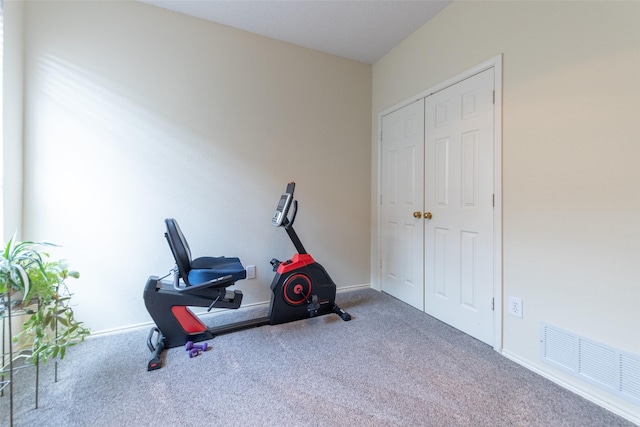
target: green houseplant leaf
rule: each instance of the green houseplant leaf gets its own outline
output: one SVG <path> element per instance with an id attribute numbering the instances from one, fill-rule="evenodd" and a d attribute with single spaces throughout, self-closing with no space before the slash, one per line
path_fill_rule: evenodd
<path id="1" fill-rule="evenodd" d="M 20 344 L 23 350 L 30 350 L 30 356 L 34 361 L 41 360 L 45 362 L 50 358 L 64 357 L 67 348 L 84 340 L 91 332 L 76 319 L 71 304 L 71 295 L 65 283 L 66 278 L 79 278 L 79 273 L 69 270 L 67 264 L 64 260 L 54 261 L 49 260 L 49 254 L 40 249 L 55 246 L 49 243 L 17 242 L 12 238 L 5 246 L 0 263 L 0 293 L 22 293 L 21 301 L 13 299 L 12 303 L 19 305 L 35 304 L 37 308 L 29 315 L 20 332 L 13 337 L 13 341 Z"/>

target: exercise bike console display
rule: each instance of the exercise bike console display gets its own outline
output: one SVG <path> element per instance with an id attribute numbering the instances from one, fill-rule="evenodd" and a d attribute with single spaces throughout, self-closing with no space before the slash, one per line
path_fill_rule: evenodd
<path id="1" fill-rule="evenodd" d="M 281 196 L 279 201 L 275 212 L 272 219 L 272 225 L 277 227 L 282 225 L 285 218 L 287 214 L 293 198 L 291 194 L 286 193 Z"/>
<path id="2" fill-rule="evenodd" d="M 192 260 L 188 244 L 176 220 L 171 218 L 165 220 L 167 230 L 165 235 L 176 263 L 173 282 L 167 282 L 156 276 L 149 276 L 143 294 L 145 305 L 155 324 L 147 339 L 147 344 L 153 355 L 147 367 L 149 371 L 162 368 L 162 353 L 166 349 L 210 339 L 216 336 L 263 325 L 275 325 L 333 313 L 338 315 L 346 322 L 352 317 L 335 304 L 336 286 L 324 268 L 307 253 L 293 227 L 299 203 L 294 199 L 295 182 L 290 182 L 279 200 L 277 208 L 272 218 L 272 224 L 285 229 L 297 252 L 287 261 L 270 260 L 276 274 L 270 286 L 271 298 L 268 316 L 211 327 L 204 324 L 198 316 L 191 311 L 189 307 L 201 307 L 223 309 L 236 309 L 240 307 L 243 295 L 241 290 L 226 290 L 238 280 L 246 279 L 246 270 L 237 257 L 203 257 Z M 287 217 L 291 207 L 291 218 Z"/>

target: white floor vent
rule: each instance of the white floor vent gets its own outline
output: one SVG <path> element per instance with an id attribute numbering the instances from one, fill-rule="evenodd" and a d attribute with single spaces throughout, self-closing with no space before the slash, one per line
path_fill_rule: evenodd
<path id="1" fill-rule="evenodd" d="M 594 341 L 560 329 L 542 322 L 540 330 L 540 356 L 542 360 L 628 400 L 640 405 L 640 357 L 616 349 Z"/>

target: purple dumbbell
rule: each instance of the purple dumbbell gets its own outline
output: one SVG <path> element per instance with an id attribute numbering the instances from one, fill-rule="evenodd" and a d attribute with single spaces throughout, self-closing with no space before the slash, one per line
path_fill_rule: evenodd
<path id="1" fill-rule="evenodd" d="M 202 344 L 196 344 L 191 341 L 188 341 L 185 345 L 185 350 L 188 351 L 194 350 L 199 351 L 207 351 L 208 349 L 208 345 L 206 342 Z"/>

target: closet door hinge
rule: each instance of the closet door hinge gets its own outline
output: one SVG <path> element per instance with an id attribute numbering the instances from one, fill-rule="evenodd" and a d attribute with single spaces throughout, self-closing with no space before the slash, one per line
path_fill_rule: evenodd
<path id="1" fill-rule="evenodd" d="M 493 194 L 492 197 L 492 207 L 495 207 L 495 194 Z"/>
<path id="2" fill-rule="evenodd" d="M 495 91 L 494 89 L 492 96 L 492 101 L 494 105 L 495 103 Z"/>
<path id="3" fill-rule="evenodd" d="M 493 310 L 491 311 L 495 310 L 495 298 L 492 298 L 491 310 Z"/>

